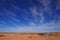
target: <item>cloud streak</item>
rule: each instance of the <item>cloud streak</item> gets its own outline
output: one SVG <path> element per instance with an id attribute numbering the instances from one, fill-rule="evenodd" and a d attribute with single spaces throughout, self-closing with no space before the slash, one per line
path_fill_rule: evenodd
<path id="1" fill-rule="evenodd" d="M 59 0 L 55 3 L 55 1 L 53 2 L 54 4 L 57 4 L 52 6 L 52 0 L 36 0 L 39 1 L 39 4 L 38 5 L 40 5 L 40 6 L 37 6 L 34 4 L 34 2 L 32 2 L 32 0 L 31 1 L 33 5 L 33 6 L 28 6 L 28 3 L 18 4 L 18 5 L 15 5 L 15 4 L 18 3 L 15 1 L 17 3 L 13 4 L 12 2 L 11 4 L 8 4 L 11 5 L 12 10 L 15 10 L 12 12 L 12 11 L 10 11 L 10 9 L 7 10 L 7 9 L 6 9 L 1 6 L 1 8 L 3 11 L 0 12 L 0 15 L 1 15 L 2 19 L 6 19 L 7 20 L 7 22 L 4 20 L 4 21 L 1 20 L 0 22 L 4 24 L 6 23 L 9 22 L 9 23 L 12 23 L 15 27 L 8 27 L 8 28 L 4 28 L 7 29 L 5 30 L 6 31 L 6 30 L 9 30 L 10 32 L 13 31 L 13 32 L 28 32 L 29 33 L 29 32 L 32 32 L 33 33 L 33 32 L 37 32 L 38 33 L 38 32 L 52 32 L 53 31 L 54 32 L 54 31 L 60 31 L 59 29 L 60 29 L 60 15 L 58 15 L 58 13 L 56 12 L 57 9 L 60 9 L 60 1 Z M 26 24 L 21 26 L 21 25 L 19 25 L 20 24 L 27 22 Z M 0 29 L 1 31 L 4 31 L 3 28 L 2 29 Z M 55 7 L 56 6 L 56 10 L 53 7 Z M 27 4 L 27 5 L 24 5 L 24 4 Z M 18 26 L 17 23 L 19 23 Z M 24 8 L 26 6 L 26 8 Z M 23 10 L 22 8 L 24 8 Z M 57 13 L 55 14 L 55 12 Z M 8 18 L 6 18 L 7 16 Z M 27 27 L 26 25 L 28 25 Z M 21 8 L 21 7 L 23 7 Z M 38 7 L 40 7 L 38 8 Z M 15 13 L 15 12 L 17 12 Z M 12 29 L 10 30 L 10 29 Z M 24 6 L 24 7 L 23 6 Z M 17 15 L 16 14 L 17 14 Z M 57 15 L 56 15 L 57 14 Z M 5 17 L 5 18 L 4 17 Z M 7 19 L 8 19 L 8 20 Z M 20 23 L 21 22 L 21 23 Z M 15 25 L 14 24 L 15 24 Z M 56 29 L 56 30 L 55 30 Z"/>
<path id="2" fill-rule="evenodd" d="M 60 32 L 59 29 L 60 29 L 60 24 L 57 25 L 57 24 L 50 24 L 49 22 L 48 24 L 42 24 L 38 26 L 32 26 L 31 24 L 30 26 L 13 27 L 11 28 L 11 27 L 8 27 L 7 29 L 5 28 L 6 29 L 5 32 L 6 32 L 6 30 L 9 30 L 9 32 L 20 32 L 20 33 Z M 3 31 L 3 29 L 0 29 L 1 31 Z M 56 27 L 56 26 L 58 26 Z M 49 27 L 48 27 L 49 26 Z M 11 29 L 11 30 L 10 30 Z"/>
<path id="3" fill-rule="evenodd" d="M 3 9 L 5 11 L 4 15 L 8 16 L 9 18 L 16 22 L 20 22 L 19 21 L 16 17 L 16 13 L 15 15 L 14 13 L 7 10 Z"/>
<path id="4" fill-rule="evenodd" d="M 54 3 L 56 4 L 56 9 L 60 9 L 60 0 L 58 0 Z"/>

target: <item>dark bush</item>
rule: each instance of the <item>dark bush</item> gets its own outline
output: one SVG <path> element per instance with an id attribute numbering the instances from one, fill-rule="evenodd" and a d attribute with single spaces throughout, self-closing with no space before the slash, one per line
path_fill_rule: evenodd
<path id="1" fill-rule="evenodd" d="M 38 35 L 43 35 L 43 33 L 38 33 Z"/>
<path id="2" fill-rule="evenodd" d="M 52 34 L 50 33 L 40 33 L 37 35 L 42 35 L 49 36 Z"/>
<path id="3" fill-rule="evenodd" d="M 0 35 L 0 37 L 4 37 L 6 35 Z"/>
<path id="4" fill-rule="evenodd" d="M 29 38 L 32 38 L 30 35 Z"/>

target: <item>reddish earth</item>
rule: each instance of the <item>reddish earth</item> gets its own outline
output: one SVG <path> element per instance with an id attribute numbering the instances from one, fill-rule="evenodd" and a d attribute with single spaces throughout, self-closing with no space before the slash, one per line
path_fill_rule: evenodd
<path id="1" fill-rule="evenodd" d="M 0 33 L 0 40 L 60 40 L 60 33 L 52 33 L 49 35 L 37 33 L 33 33 L 29 34 L 31 33 L 24 33 L 26 34 L 22 33 L 18 34 L 20 33 Z"/>

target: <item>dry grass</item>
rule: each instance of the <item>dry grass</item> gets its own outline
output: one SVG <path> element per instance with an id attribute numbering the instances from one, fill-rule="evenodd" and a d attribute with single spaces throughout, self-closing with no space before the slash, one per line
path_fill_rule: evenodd
<path id="1" fill-rule="evenodd" d="M 15 33 L 3 33 L 1 34 L 0 35 L 0 40 L 60 40 L 60 33 L 51 33 L 50 35 L 46 35 L 46 33 L 42 34 L 44 33 L 37 33 L 33 34 L 35 33 L 31 34 L 27 34 L 29 33 L 24 34 L 22 33 L 23 34 Z"/>

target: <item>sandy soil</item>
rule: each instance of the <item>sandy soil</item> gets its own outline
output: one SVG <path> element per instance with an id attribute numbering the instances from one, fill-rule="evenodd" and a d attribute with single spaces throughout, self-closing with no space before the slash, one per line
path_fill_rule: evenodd
<path id="1" fill-rule="evenodd" d="M 9 33 L 11 34 L 7 33 L 7 35 L 5 32 L 4 34 L 0 34 L 0 40 L 60 40 L 60 33 L 51 33 L 51 35 L 44 35 L 46 34 L 42 35 L 37 33 L 35 34 L 26 34 L 28 33 L 25 34 L 21 33 L 23 34 L 15 33 L 17 34 L 13 33 Z"/>

